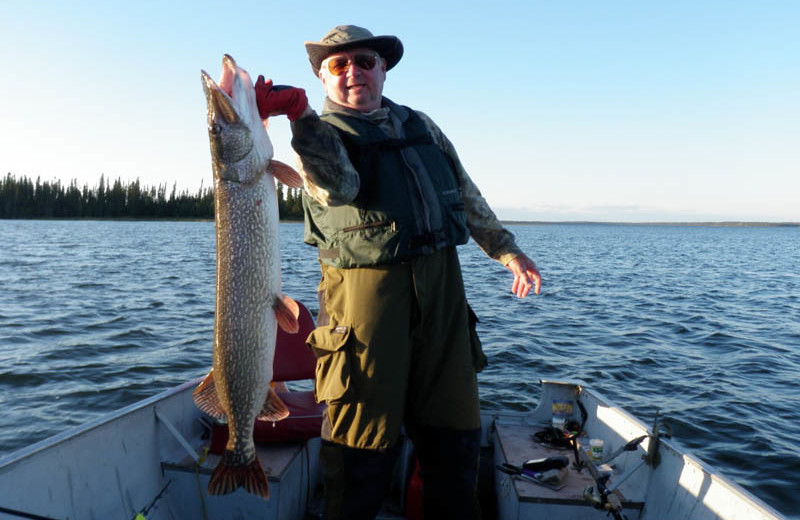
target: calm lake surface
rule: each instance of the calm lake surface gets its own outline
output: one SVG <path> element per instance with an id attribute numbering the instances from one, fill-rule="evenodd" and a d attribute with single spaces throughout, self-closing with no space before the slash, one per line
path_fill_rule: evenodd
<path id="1" fill-rule="evenodd" d="M 539 399 L 539 378 L 584 380 L 648 424 L 658 409 L 673 427 L 674 440 L 791 518 L 800 518 L 800 389 L 800 229 L 788 227 L 701 227 L 574 224 L 510 226 L 522 248 L 536 260 L 545 278 L 541 296 L 518 300 L 510 294 L 511 275 L 502 266 L 488 260 L 473 242 L 459 249 L 469 298 L 480 319 L 479 330 L 491 365 L 479 375 L 484 406 L 513 410 L 533 410 Z M 201 375 L 210 368 L 215 274 L 215 245 L 213 222 L 0 221 L 0 410 L 0 456 Z M 313 249 L 302 244 L 302 224 L 286 223 L 282 228 L 284 291 L 317 312 L 315 293 L 319 270 Z"/>

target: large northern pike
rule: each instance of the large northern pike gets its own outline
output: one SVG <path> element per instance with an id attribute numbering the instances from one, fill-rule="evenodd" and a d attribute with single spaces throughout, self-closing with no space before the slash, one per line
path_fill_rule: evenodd
<path id="1" fill-rule="evenodd" d="M 290 167 L 272 160 L 273 148 L 258 113 L 252 81 L 247 72 L 237 66 L 233 58 L 225 54 L 223 61 L 223 71 L 218 85 L 205 71 L 201 72 L 208 112 L 208 124 L 214 181 L 216 239 L 216 298 L 212 371 L 194 393 L 195 402 L 201 410 L 228 423 L 229 438 L 224 455 L 211 477 L 208 488 L 211 494 L 225 494 L 243 486 L 248 492 L 268 498 L 269 492 L 267 479 L 256 455 L 252 436 L 255 419 L 275 421 L 285 418 L 290 413 L 270 386 L 277 325 L 290 332 L 297 332 L 297 304 L 281 292 L 281 279 L 278 207 L 273 175 L 289 186 L 297 186 L 301 179 Z"/>

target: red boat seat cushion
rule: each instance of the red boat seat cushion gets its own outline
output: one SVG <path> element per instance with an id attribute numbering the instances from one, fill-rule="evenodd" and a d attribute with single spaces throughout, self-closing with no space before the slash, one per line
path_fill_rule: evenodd
<path id="1" fill-rule="evenodd" d="M 305 305 L 298 301 L 299 311 L 298 321 L 300 330 L 294 334 L 288 333 L 279 328 L 277 333 L 276 348 L 273 361 L 273 381 L 293 381 L 311 379 L 315 377 L 316 358 L 306 343 L 308 336 L 316 328 L 312 315 Z"/>
<path id="2" fill-rule="evenodd" d="M 254 442 L 259 443 L 268 443 L 306 440 L 320 435 L 321 424 L 325 405 L 315 402 L 312 390 L 299 392 L 278 392 L 278 396 L 282 399 L 291 412 L 287 418 L 277 422 L 265 421 L 256 421 L 254 431 Z M 223 454 L 228 440 L 228 428 L 227 424 L 214 423 L 211 432 L 211 439 L 210 452 L 216 454 Z"/>

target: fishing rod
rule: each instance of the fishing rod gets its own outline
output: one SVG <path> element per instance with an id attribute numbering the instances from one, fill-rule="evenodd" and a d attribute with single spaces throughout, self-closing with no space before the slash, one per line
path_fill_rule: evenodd
<path id="1" fill-rule="evenodd" d="M 617 520 L 628 520 L 622 512 L 622 504 L 619 496 L 615 493 L 616 489 L 643 465 L 649 465 L 654 468 L 658 466 L 660 462 L 659 450 L 661 437 L 671 438 L 671 428 L 667 425 L 660 421 L 660 415 L 657 410 L 653 424 L 652 433 L 635 438 L 616 450 L 597 464 L 592 461 L 587 462 L 576 460 L 576 466 L 587 467 L 595 483 L 584 490 L 584 498 L 597 509 L 605 510 Z M 647 449 L 640 462 L 634 465 L 615 480 L 612 486 L 607 486 L 611 475 L 599 475 L 596 465 L 602 465 L 611 461 L 623 453 L 629 451 L 635 451 L 645 439 L 650 439 Z"/>
<path id="2" fill-rule="evenodd" d="M 622 504 L 620 498 L 615 492 L 616 485 L 610 488 L 607 486 L 610 475 L 600 475 L 595 464 L 591 461 L 587 463 L 583 461 L 582 465 L 588 469 L 595 483 L 587 487 L 583 492 L 584 499 L 596 509 L 607 511 L 616 520 L 628 520 L 622 512 Z M 636 449 L 638 445 L 646 436 L 635 439 L 622 447 L 625 448 L 636 442 L 630 450 L 623 450 L 618 452 L 615 456 L 624 451 L 631 451 Z M 642 464 L 634 466 L 636 470 Z"/>
<path id="3" fill-rule="evenodd" d="M 21 518 L 33 520 L 59 520 L 48 516 L 44 516 L 33 513 L 18 510 L 4 507 L 0 505 L 0 513 Z"/>

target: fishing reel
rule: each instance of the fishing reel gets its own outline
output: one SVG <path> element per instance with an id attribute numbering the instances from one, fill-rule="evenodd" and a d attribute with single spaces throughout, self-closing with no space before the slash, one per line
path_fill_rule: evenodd
<path id="1" fill-rule="evenodd" d="M 612 509 L 617 510 L 621 509 L 622 505 L 618 496 L 612 493 L 604 496 L 595 485 L 590 485 L 585 488 L 583 495 L 585 500 L 591 505 L 597 509 L 612 510 Z"/>
<path id="2" fill-rule="evenodd" d="M 608 482 L 610 475 L 598 475 L 597 469 L 590 465 L 590 471 L 596 483 L 585 488 L 583 495 L 585 500 L 595 508 L 606 511 L 617 520 L 624 520 L 626 516 L 622 515 L 622 504 L 619 496 L 614 493 L 615 489 L 626 480 L 643 465 L 646 464 L 654 468 L 658 466 L 660 462 L 659 446 L 661 438 L 671 438 L 672 434 L 671 427 L 662 420 L 659 411 L 656 411 L 652 429 L 652 433 L 635 438 L 625 444 L 615 451 L 608 457 L 603 459 L 602 463 L 608 463 L 624 452 L 637 450 L 643 440 L 649 439 L 648 447 L 640 462 L 632 466 L 622 475 L 615 479 L 615 483 L 609 489 Z"/>
<path id="3" fill-rule="evenodd" d="M 608 477 L 602 477 L 597 479 L 596 484 L 587 486 L 583 492 L 583 496 L 586 501 L 596 509 L 607 512 L 618 520 L 625 520 L 625 516 L 622 513 L 622 504 L 620 498 L 612 491 L 607 489 L 606 484 Z"/>

